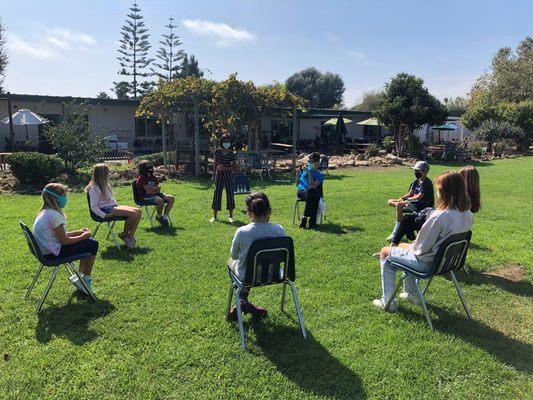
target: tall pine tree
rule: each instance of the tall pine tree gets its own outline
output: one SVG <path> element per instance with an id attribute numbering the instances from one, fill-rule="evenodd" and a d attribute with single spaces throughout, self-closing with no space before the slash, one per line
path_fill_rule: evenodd
<path id="1" fill-rule="evenodd" d="M 185 54 L 183 50 L 179 49 L 182 44 L 178 35 L 173 31 L 177 26 L 173 24 L 174 19 L 169 17 L 169 24 L 164 27 L 168 28 L 168 33 L 162 35 L 163 40 L 159 41 L 161 45 L 156 55 L 156 57 L 162 62 L 154 64 L 159 70 L 152 69 L 153 74 L 168 81 L 171 81 L 177 77 L 179 77 L 179 72 L 181 68 L 180 61 L 184 58 Z"/>
<path id="2" fill-rule="evenodd" d="M 185 54 L 182 61 L 181 70 L 179 76 L 182 77 L 192 76 L 197 77 L 203 77 L 204 73 L 198 66 L 198 62 L 194 55 L 191 55 L 190 58 Z"/>
<path id="3" fill-rule="evenodd" d="M 148 40 L 149 37 L 148 30 L 145 26 L 142 15 L 140 14 L 141 10 L 135 0 L 126 19 L 121 29 L 122 38 L 120 41 L 120 46 L 118 51 L 121 56 L 117 57 L 121 67 L 119 74 L 133 77 L 133 81 L 131 84 L 131 91 L 135 99 L 140 95 L 142 96 L 144 91 L 139 81 L 139 77 L 146 77 L 151 75 L 146 71 L 153 59 L 148 58 L 148 53 L 151 46 Z"/>
<path id="4" fill-rule="evenodd" d="M 5 48 L 6 39 L 5 36 L 5 28 L 0 18 L 0 94 L 4 91 L 3 85 L 5 74 L 7 68 L 8 62 L 7 54 Z"/>

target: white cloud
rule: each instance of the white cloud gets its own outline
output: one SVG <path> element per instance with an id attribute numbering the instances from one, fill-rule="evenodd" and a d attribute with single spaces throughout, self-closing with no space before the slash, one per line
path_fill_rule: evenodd
<path id="1" fill-rule="evenodd" d="M 214 38 L 217 45 L 225 47 L 240 42 L 246 42 L 253 41 L 257 36 L 243 28 L 234 28 L 226 24 L 222 23 L 207 21 L 198 19 L 190 20 L 187 19 L 182 21 L 183 26 L 193 33 L 200 35 Z"/>
<path id="2" fill-rule="evenodd" d="M 348 51 L 348 56 L 351 58 L 362 61 L 362 60 L 366 60 L 367 58 L 366 54 L 365 54 L 361 52 L 353 51 Z"/>
<path id="3" fill-rule="evenodd" d="M 92 46 L 96 45 L 96 40 L 91 36 L 87 34 L 76 32 L 61 28 L 56 27 L 50 30 L 51 38 L 54 38 L 64 43 L 75 45 L 87 45 Z"/>
<path id="4" fill-rule="evenodd" d="M 7 47 L 11 52 L 26 55 L 37 58 L 53 58 L 57 56 L 57 53 L 47 48 L 41 44 L 35 44 L 27 42 L 20 38 L 14 35 L 9 35 L 7 42 Z"/>
<path id="5" fill-rule="evenodd" d="M 70 47 L 69 43 L 68 42 L 57 38 L 58 37 L 52 36 L 48 36 L 45 40 L 45 42 L 55 47 L 62 49 L 66 49 Z"/>

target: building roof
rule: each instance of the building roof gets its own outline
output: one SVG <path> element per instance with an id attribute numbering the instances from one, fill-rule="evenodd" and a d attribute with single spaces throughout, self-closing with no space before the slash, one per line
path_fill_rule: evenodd
<path id="1" fill-rule="evenodd" d="M 44 102 L 57 103 L 66 103 L 75 102 L 79 103 L 81 102 L 96 105 L 120 105 L 136 107 L 140 104 L 140 100 L 130 99 L 106 99 L 83 97 L 61 96 L 38 95 L 24 94 L 18 94 L 10 93 L 10 97 L 12 101 Z"/>

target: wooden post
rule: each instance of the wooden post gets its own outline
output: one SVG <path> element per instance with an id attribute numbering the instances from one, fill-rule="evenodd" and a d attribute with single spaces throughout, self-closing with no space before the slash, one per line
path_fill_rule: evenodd
<path id="1" fill-rule="evenodd" d="M 293 171 L 296 171 L 296 149 L 298 125 L 298 118 L 297 111 L 298 111 L 296 107 L 293 107 L 292 116 L 292 147 L 293 145 L 292 152 L 293 152 L 292 157 L 292 163 Z"/>
<path id="2" fill-rule="evenodd" d="M 199 123 L 199 108 L 198 99 L 194 98 L 194 120 L 195 154 L 195 175 L 197 178 L 200 174 L 200 146 Z"/>
<path id="3" fill-rule="evenodd" d="M 14 131 L 13 126 L 12 111 L 12 107 L 10 95 L 10 92 L 7 92 L 7 103 L 8 107 L 9 127 L 10 137 L 11 143 L 11 147 L 10 151 L 12 152 L 15 150 Z"/>

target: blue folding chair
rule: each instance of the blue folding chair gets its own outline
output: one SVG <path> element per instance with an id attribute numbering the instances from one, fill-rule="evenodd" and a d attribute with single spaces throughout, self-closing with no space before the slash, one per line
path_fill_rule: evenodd
<path id="1" fill-rule="evenodd" d="M 260 176 L 262 182 L 263 180 L 263 172 L 267 173 L 270 179 L 272 179 L 272 177 L 270 171 L 272 170 L 272 166 L 267 162 L 261 158 L 258 154 L 250 154 L 251 169 L 257 171 Z"/>
<path id="2" fill-rule="evenodd" d="M 145 213 L 149 221 L 152 229 L 154 226 L 153 218 L 156 212 L 156 206 L 153 204 L 145 202 L 140 199 L 138 195 L 137 184 L 136 179 L 131 183 L 133 194 L 133 198 L 136 205 L 145 210 Z M 168 221 L 171 227 L 172 225 L 172 221 L 170 215 L 168 215 Z M 167 205 L 168 201 L 164 199 L 164 203 Z M 151 213 L 149 207 L 153 207 L 153 211 L 152 209 Z"/>
<path id="3" fill-rule="evenodd" d="M 86 292 L 92 300 L 96 300 L 94 293 L 90 290 L 85 281 L 79 274 L 74 263 L 76 261 L 91 257 L 91 253 L 82 253 L 69 257 L 51 260 L 46 258 L 42 253 L 31 230 L 21 221 L 19 222 L 27 242 L 30 252 L 39 261 L 39 266 L 29 287 L 24 298 L 28 299 L 44 267 L 53 267 L 54 269 L 52 275 L 42 296 L 36 308 L 36 314 L 40 311 L 46 298 L 59 271 L 60 266 L 64 265 L 70 276 L 76 275 Z"/>
<path id="4" fill-rule="evenodd" d="M 433 278 L 439 275 L 443 275 L 449 273 L 451 277 L 466 313 L 470 320 L 472 316 L 455 275 L 455 271 L 460 269 L 464 266 L 471 237 L 471 231 L 463 233 L 449 236 L 440 246 L 433 261 L 432 266 L 428 272 L 422 273 L 412 269 L 408 266 L 397 262 L 391 262 L 392 266 L 402 271 L 402 275 L 398 281 L 393 295 L 389 298 L 385 306 L 385 310 L 389 310 L 388 309 L 406 276 L 410 275 L 414 277 L 418 295 L 422 305 L 425 317 L 430 328 L 434 330 L 429 314 L 427 305 L 424 295 L 426 293 Z M 426 287 L 423 292 L 420 287 L 419 280 L 429 280 Z"/>
<path id="5" fill-rule="evenodd" d="M 244 277 L 241 281 L 228 265 L 228 271 L 231 281 L 229 289 L 229 293 L 228 304 L 226 314 L 229 321 L 230 309 L 234 293 L 235 295 L 237 316 L 239 327 L 242 348 L 245 350 L 246 346 L 240 299 L 240 294 L 243 289 L 248 289 L 255 287 L 277 284 L 283 284 L 281 303 L 281 310 L 284 310 L 286 286 L 290 286 L 295 306 L 302 335 L 306 340 L 307 336 L 296 290 L 294 283 L 295 279 L 295 269 L 294 246 L 291 236 L 280 237 L 256 240 L 251 245 L 248 251 L 246 259 L 246 269 Z"/>

